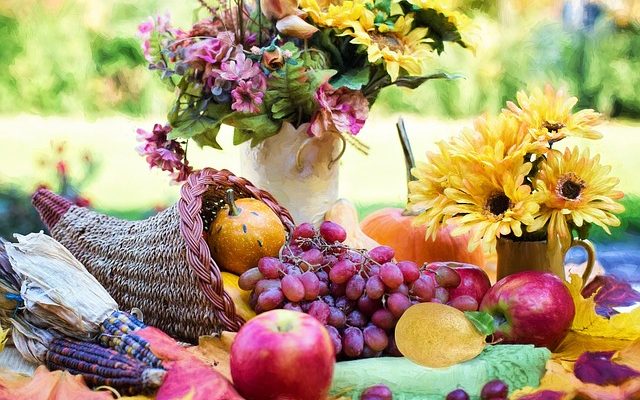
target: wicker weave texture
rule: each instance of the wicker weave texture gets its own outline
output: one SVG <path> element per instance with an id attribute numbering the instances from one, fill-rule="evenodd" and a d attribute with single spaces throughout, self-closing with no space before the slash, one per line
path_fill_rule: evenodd
<path id="1" fill-rule="evenodd" d="M 272 208 L 289 230 L 294 226 L 288 211 L 279 205 L 271 195 L 255 187 L 248 181 L 225 170 L 205 169 L 191 175 L 181 190 L 181 198 L 176 205 L 148 219 L 141 221 L 125 221 L 83 208 L 66 204 L 57 195 L 45 190 L 38 191 L 34 197 L 33 202 L 53 236 L 74 254 L 107 290 L 124 310 L 139 308 L 144 313 L 145 323 L 158 327 L 176 338 L 195 343 L 199 336 L 209 334 L 219 329 L 237 331 L 244 322 L 236 313 L 233 301 L 225 291 L 219 268 L 211 257 L 204 235 L 204 220 L 210 220 L 227 189 L 233 189 L 237 197 L 251 197 L 259 199 Z"/>
<path id="2" fill-rule="evenodd" d="M 213 305 L 198 288 L 197 280 L 186 262 L 186 249 L 179 232 L 179 218 L 175 206 L 145 221 L 129 222 L 106 216 L 86 209 L 73 206 L 51 229 L 52 235 L 75 255 L 107 290 L 125 311 L 136 307 L 142 310 L 146 323 L 160 328 L 175 337 L 192 342 L 201 335 L 209 334 L 214 330 L 216 321 Z"/>

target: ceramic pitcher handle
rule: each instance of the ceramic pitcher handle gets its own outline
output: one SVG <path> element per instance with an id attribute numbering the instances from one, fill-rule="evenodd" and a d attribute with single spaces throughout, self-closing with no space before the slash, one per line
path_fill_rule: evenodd
<path id="1" fill-rule="evenodd" d="M 572 242 L 571 247 L 580 246 L 586 251 L 587 255 L 587 262 L 586 267 L 583 273 L 582 278 L 583 286 L 585 286 L 592 272 L 596 259 L 595 252 L 595 248 L 592 242 L 588 240 L 584 239 L 574 239 Z"/>

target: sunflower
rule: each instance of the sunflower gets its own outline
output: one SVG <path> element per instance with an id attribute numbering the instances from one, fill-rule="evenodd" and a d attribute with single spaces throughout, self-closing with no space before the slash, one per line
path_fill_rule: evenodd
<path id="1" fill-rule="evenodd" d="M 585 109 L 573 114 L 572 110 L 578 100 L 576 97 L 570 97 L 562 90 L 555 91 L 550 85 L 546 85 L 543 91 L 538 88 L 528 95 L 520 90 L 517 94 L 518 104 L 507 102 L 508 109 L 522 121 L 529 126 L 529 131 L 535 140 L 552 144 L 569 136 L 576 136 L 591 139 L 599 139 L 602 135 L 593 129 L 601 120 L 601 114 L 591 109 Z"/>
<path id="2" fill-rule="evenodd" d="M 525 156 L 533 154 L 540 155 L 548 150 L 543 143 L 533 141 L 526 128 L 516 117 L 509 113 L 503 113 L 496 117 L 486 115 L 479 117 L 475 120 L 473 129 L 465 129 L 460 136 L 451 140 L 452 151 L 467 159 L 478 161 L 487 168 L 493 168 L 499 171 L 517 170 L 525 162 Z"/>
<path id="3" fill-rule="evenodd" d="M 623 198 L 623 193 L 613 188 L 620 182 L 617 178 L 608 176 L 612 167 L 600 165 L 600 155 L 590 158 L 588 150 L 582 155 L 576 146 L 573 150 L 565 149 L 564 153 L 554 152 L 540 165 L 540 169 L 535 181 L 535 187 L 542 197 L 542 206 L 540 214 L 532 225 L 527 228 L 531 232 L 539 230 L 548 224 L 547 233 L 549 238 L 559 237 L 564 248 L 568 248 L 572 237 L 569 227 L 569 221 L 579 228 L 585 223 L 595 224 L 603 228 L 606 232 L 610 234 L 609 226 L 619 226 L 621 221 L 613 214 L 624 212 L 624 207 L 615 201 Z"/>
<path id="4" fill-rule="evenodd" d="M 352 26 L 358 22 L 367 26 L 373 24 L 374 18 L 374 13 L 368 8 L 374 4 L 370 1 L 366 0 L 301 0 L 300 5 L 301 9 L 308 14 L 316 25 L 343 30 Z"/>
<path id="5" fill-rule="evenodd" d="M 418 28 L 412 29 L 413 20 L 412 16 L 399 16 L 391 29 L 384 25 L 384 32 L 376 28 L 373 24 L 369 25 L 358 23 L 353 24 L 350 31 L 345 31 L 346 35 L 354 36 L 350 43 L 362 45 L 366 48 L 369 62 L 374 63 L 383 60 L 386 70 L 392 81 L 396 81 L 401 68 L 411 76 L 420 76 L 426 74 L 427 70 L 426 62 L 427 58 L 431 53 L 430 40 L 426 38 L 427 28 Z"/>
<path id="6" fill-rule="evenodd" d="M 465 174 L 460 187 L 445 189 L 445 195 L 451 199 L 454 203 L 444 208 L 443 213 L 453 216 L 449 221 L 458 226 L 452 231 L 453 236 L 463 234 L 473 229 L 471 239 L 468 246 L 470 252 L 482 242 L 487 250 L 495 244 L 496 237 L 512 234 L 517 237 L 521 237 L 523 233 L 523 227 L 532 224 L 539 210 L 538 194 L 532 192 L 530 186 L 524 184 L 525 176 L 531 171 L 532 163 L 524 163 L 518 170 L 511 172 L 503 172 L 487 169 L 474 172 L 470 171 Z"/>
<path id="7" fill-rule="evenodd" d="M 461 164 L 452 159 L 447 146 L 444 142 L 438 142 L 439 152 L 427 153 L 428 162 L 418 162 L 416 167 L 411 171 L 416 180 L 409 182 L 409 198 L 408 209 L 419 214 L 414 220 L 415 224 L 426 225 L 427 229 L 426 236 L 435 239 L 437 232 L 448 217 L 442 211 L 454 202 L 444 194 L 446 188 L 461 185 L 461 172 L 459 168 Z"/>
<path id="8" fill-rule="evenodd" d="M 457 5 L 457 1 L 447 0 L 409 0 L 407 1 L 417 9 L 426 10 L 431 9 L 445 17 L 449 23 L 453 25 L 460 35 L 462 42 L 468 47 L 475 49 L 476 33 L 474 32 L 477 28 L 473 23 L 471 18 L 461 12 L 456 10 Z"/>

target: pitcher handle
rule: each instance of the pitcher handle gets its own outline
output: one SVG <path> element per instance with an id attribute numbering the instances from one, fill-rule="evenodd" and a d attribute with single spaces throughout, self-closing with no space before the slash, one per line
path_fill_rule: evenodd
<path id="1" fill-rule="evenodd" d="M 595 248 L 592 242 L 588 240 L 584 239 L 574 239 L 570 247 L 578 246 L 583 248 L 587 254 L 587 264 L 582 276 L 583 287 L 586 285 L 588 280 L 591 275 L 596 261 Z"/>

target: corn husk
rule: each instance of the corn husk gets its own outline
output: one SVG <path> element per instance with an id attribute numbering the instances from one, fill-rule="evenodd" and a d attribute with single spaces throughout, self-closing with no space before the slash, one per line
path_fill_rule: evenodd
<path id="1" fill-rule="evenodd" d="M 5 243 L 9 243 L 0 237 L 0 320 L 5 321 L 14 314 L 18 306 L 17 300 L 20 293 L 20 279 L 11 266 L 5 247 Z"/>
<path id="2" fill-rule="evenodd" d="M 42 233 L 33 233 L 26 236 L 15 234 L 19 243 L 7 243 L 5 246 L 11 265 L 22 281 L 20 292 L 24 305 L 23 315 L 25 320 L 34 325 L 53 329 L 67 336 L 83 339 L 90 339 L 97 335 L 102 321 L 118 308 L 117 303 L 100 284 L 66 248 L 52 238 Z"/>
<path id="3" fill-rule="evenodd" d="M 47 330 L 36 327 L 20 318 L 11 319 L 12 331 L 12 340 L 17 351 L 28 361 L 37 364 L 44 363 L 49 343 L 56 337 L 53 333 Z"/>

